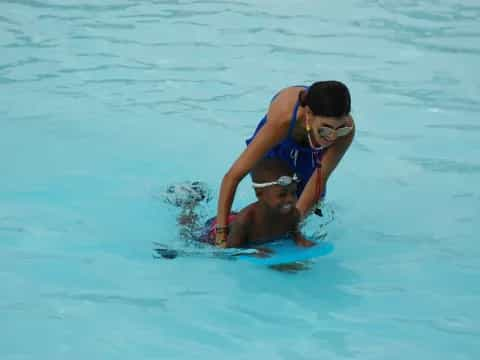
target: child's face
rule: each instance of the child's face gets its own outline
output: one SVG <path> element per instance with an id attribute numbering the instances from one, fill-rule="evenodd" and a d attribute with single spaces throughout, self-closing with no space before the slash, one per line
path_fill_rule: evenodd
<path id="1" fill-rule="evenodd" d="M 294 210 L 297 197 L 296 193 L 297 189 L 296 183 L 293 183 L 287 186 L 274 185 L 267 188 L 263 189 L 262 193 L 259 199 L 273 211 L 282 214 L 286 215 Z"/>

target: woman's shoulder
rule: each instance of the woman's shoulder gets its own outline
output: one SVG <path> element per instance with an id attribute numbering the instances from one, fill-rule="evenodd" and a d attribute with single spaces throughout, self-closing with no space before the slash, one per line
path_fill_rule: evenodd
<path id="1" fill-rule="evenodd" d="M 282 107 L 291 107 L 295 105 L 298 99 L 299 93 L 307 88 L 304 86 L 289 86 L 291 87 L 286 87 L 279 90 L 272 101 L 272 103 Z"/>
<path id="2" fill-rule="evenodd" d="M 280 90 L 272 101 L 269 108 L 268 113 L 269 120 L 282 123 L 289 123 L 294 109 L 297 103 L 300 92 L 305 89 L 305 87 L 299 86 L 290 86 Z"/>

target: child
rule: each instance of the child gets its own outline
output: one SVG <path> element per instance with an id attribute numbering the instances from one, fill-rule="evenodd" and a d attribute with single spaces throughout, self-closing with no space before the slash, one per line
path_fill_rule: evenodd
<path id="1" fill-rule="evenodd" d="M 297 184 L 299 180 L 285 161 L 275 158 L 265 158 L 258 162 L 251 172 L 253 182 L 252 185 L 258 200 L 244 208 L 238 213 L 232 213 L 229 217 L 229 225 L 225 227 L 217 227 L 214 219 L 207 221 L 208 231 L 202 236 L 201 241 L 215 244 L 216 233 L 225 231 L 228 235 L 225 242 L 215 245 L 226 248 L 254 247 L 278 239 L 287 235 L 291 236 L 297 245 L 307 247 L 315 244 L 304 238 L 299 229 L 300 215 L 295 205 L 297 200 Z"/>

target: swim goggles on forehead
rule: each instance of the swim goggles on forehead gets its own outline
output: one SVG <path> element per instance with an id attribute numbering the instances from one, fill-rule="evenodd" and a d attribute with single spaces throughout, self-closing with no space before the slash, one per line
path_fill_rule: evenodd
<path id="1" fill-rule="evenodd" d="M 353 126 L 344 126 L 337 129 L 333 129 L 324 126 L 317 129 L 317 132 L 320 137 L 327 138 L 331 138 L 334 134 L 338 137 L 342 137 L 347 135 L 353 130 Z M 310 147 L 315 151 L 323 150 L 324 146 L 315 146 L 313 142 L 310 134 L 312 129 L 307 118 L 306 123 L 307 136 L 309 143 Z"/>
<path id="2" fill-rule="evenodd" d="M 276 181 L 261 183 L 252 182 L 252 186 L 255 188 L 263 188 L 275 185 L 286 186 L 288 186 L 294 182 L 298 182 L 300 181 L 299 177 L 295 174 L 291 177 L 292 176 L 280 176 Z"/>
<path id="3" fill-rule="evenodd" d="M 337 129 L 333 129 L 326 127 L 321 127 L 318 129 L 318 133 L 320 136 L 329 137 L 333 136 L 334 133 L 337 137 L 342 137 L 347 135 L 352 131 L 353 127 L 349 126 L 344 126 Z"/>

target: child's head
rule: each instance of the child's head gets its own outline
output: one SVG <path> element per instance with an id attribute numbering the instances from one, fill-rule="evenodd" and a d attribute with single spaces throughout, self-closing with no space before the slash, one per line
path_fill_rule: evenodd
<path id="1" fill-rule="evenodd" d="M 294 210 L 297 197 L 296 193 L 297 189 L 296 181 L 298 180 L 292 169 L 290 167 L 286 161 L 275 158 L 264 158 L 258 162 L 252 170 L 251 174 L 256 195 L 259 201 L 264 204 L 273 211 L 286 214 Z"/>

